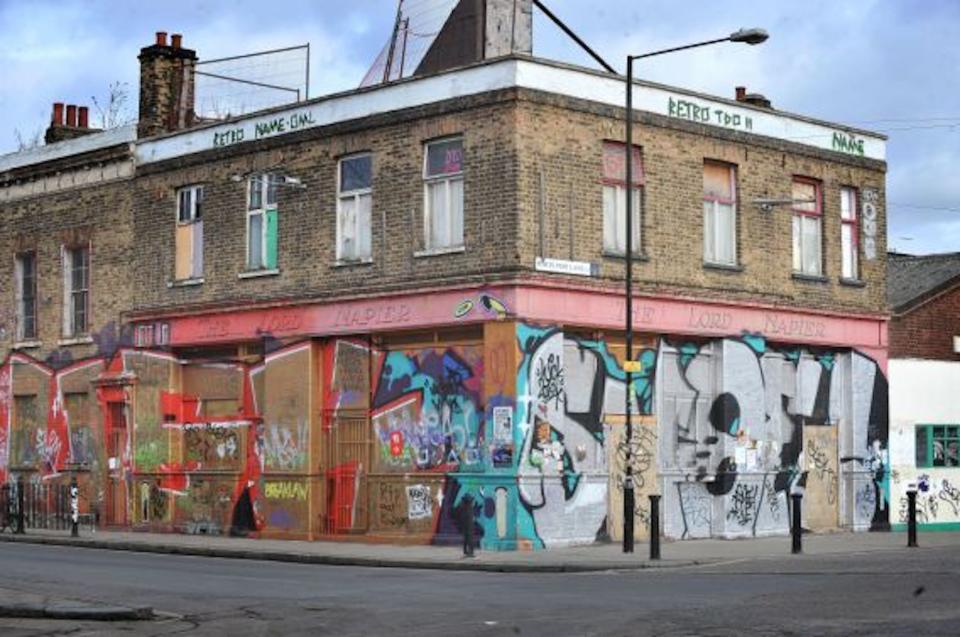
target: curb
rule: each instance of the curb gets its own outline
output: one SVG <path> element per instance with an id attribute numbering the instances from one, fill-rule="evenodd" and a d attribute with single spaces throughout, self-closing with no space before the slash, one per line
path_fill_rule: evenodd
<path id="1" fill-rule="evenodd" d="M 150 620 L 154 618 L 153 608 L 149 607 L 134 608 L 111 606 L 89 606 L 83 603 L 73 603 L 67 602 L 48 605 L 32 604 L 0 604 L 0 617 L 13 618 L 71 620 L 94 621 L 137 621 Z"/>
<path id="2" fill-rule="evenodd" d="M 21 543 L 161 554 L 256 560 L 336 566 L 353 566 L 379 568 L 398 568 L 424 570 L 466 571 L 508 573 L 576 573 L 633 570 L 658 570 L 711 564 L 717 561 L 710 559 L 680 560 L 661 562 L 640 562 L 623 564 L 590 562 L 580 563 L 545 564 L 519 563 L 494 563 L 478 561 L 465 558 L 457 561 L 418 561 L 414 560 L 352 556 L 340 556 L 211 547 L 182 546 L 167 544 L 153 544 L 125 541 L 113 541 L 34 536 L 13 536 L 0 533 L 0 542 Z"/>

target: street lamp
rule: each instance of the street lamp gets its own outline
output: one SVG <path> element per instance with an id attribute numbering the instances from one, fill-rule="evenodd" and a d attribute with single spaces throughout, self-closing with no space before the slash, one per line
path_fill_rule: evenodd
<path id="1" fill-rule="evenodd" d="M 626 146 L 625 173 L 626 185 L 626 280 L 625 284 L 626 298 L 626 362 L 625 366 L 626 380 L 626 463 L 623 488 L 624 492 L 623 552 L 632 554 L 634 547 L 634 520 L 635 498 L 632 469 L 632 435 L 631 402 L 633 366 L 632 266 L 633 262 L 633 174 L 633 64 L 636 60 L 678 51 L 725 42 L 733 42 L 757 45 L 767 40 L 769 36 L 765 30 L 756 28 L 739 30 L 726 37 L 656 51 L 634 56 L 627 56 L 626 96 Z"/>

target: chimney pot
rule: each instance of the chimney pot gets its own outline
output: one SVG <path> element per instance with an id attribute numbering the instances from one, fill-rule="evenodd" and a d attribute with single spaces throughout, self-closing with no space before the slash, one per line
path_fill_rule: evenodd
<path id="1" fill-rule="evenodd" d="M 182 41 L 182 34 L 171 34 L 171 45 L 173 49 L 180 49 Z"/>
<path id="2" fill-rule="evenodd" d="M 76 105 L 67 105 L 66 110 L 66 125 L 70 127 L 77 127 L 77 109 Z"/>
<path id="3" fill-rule="evenodd" d="M 62 126 L 64 121 L 64 104 L 59 102 L 53 103 L 52 120 L 52 126 Z"/>
<path id="4" fill-rule="evenodd" d="M 167 32 L 163 31 L 156 31 L 156 46 L 167 46 Z"/>
<path id="5" fill-rule="evenodd" d="M 83 129 L 89 128 L 89 114 L 88 107 L 84 106 L 80 106 L 78 109 L 78 127 Z"/>
<path id="6" fill-rule="evenodd" d="M 737 86 L 735 90 L 736 90 L 736 100 L 742 102 L 746 99 L 746 87 L 742 86 Z"/>

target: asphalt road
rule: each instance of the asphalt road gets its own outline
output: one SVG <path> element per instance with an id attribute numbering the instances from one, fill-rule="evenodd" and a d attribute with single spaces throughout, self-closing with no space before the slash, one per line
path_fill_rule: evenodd
<path id="1" fill-rule="evenodd" d="M 132 623 L 104 623 L 0 618 L 0 635 L 7 637 L 62 634 L 225 635 L 551 635 L 955 635 L 960 632 L 960 551 L 929 548 L 827 557 L 806 556 L 734 561 L 708 567 L 582 574 L 501 574 L 321 566 L 1 543 L 0 548 L 0 584 L 5 588 L 54 596 L 129 605 L 150 605 L 165 615 L 158 621 Z"/>

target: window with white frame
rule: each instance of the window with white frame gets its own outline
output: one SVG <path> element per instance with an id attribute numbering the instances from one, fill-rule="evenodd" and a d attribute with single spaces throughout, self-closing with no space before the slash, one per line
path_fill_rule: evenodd
<path id="1" fill-rule="evenodd" d="M 28 251 L 16 255 L 15 265 L 16 287 L 16 310 L 17 314 L 16 337 L 19 342 L 37 338 L 37 285 L 36 252 Z"/>
<path id="2" fill-rule="evenodd" d="M 626 195 L 627 189 L 625 144 L 607 141 L 603 145 L 603 169 L 601 182 L 603 190 L 603 248 L 605 253 L 617 255 L 626 254 L 627 246 L 626 219 Z M 631 245 L 634 255 L 641 252 L 641 213 L 643 174 L 640 147 L 634 146 L 632 162 L 632 238 Z"/>
<path id="3" fill-rule="evenodd" d="M 196 279 L 203 276 L 203 231 L 202 208 L 205 188 L 201 185 L 192 185 L 177 190 L 177 218 L 175 244 L 175 276 L 176 280 Z"/>
<path id="4" fill-rule="evenodd" d="M 704 245 L 704 261 L 711 264 L 736 265 L 737 261 L 736 240 L 736 169 L 734 165 L 713 161 L 705 161 L 703 177 Z"/>
<path id="5" fill-rule="evenodd" d="M 277 178 L 271 174 L 259 174 L 251 177 L 248 182 L 248 202 L 246 218 L 247 236 L 247 252 L 246 266 L 249 271 L 277 269 L 277 234 L 278 230 L 277 199 Z"/>
<path id="6" fill-rule="evenodd" d="M 65 247 L 63 251 L 64 298 L 63 333 L 65 337 L 76 337 L 86 334 L 89 329 L 89 285 L 90 281 L 89 262 L 89 246 L 79 246 Z"/>
<path id="7" fill-rule="evenodd" d="M 426 250 L 439 250 L 462 247 L 464 228 L 464 180 L 463 175 L 464 161 L 463 140 L 458 138 L 431 142 L 426 145 L 424 165 L 424 186 L 425 214 L 424 218 L 425 246 Z"/>
<path id="8" fill-rule="evenodd" d="M 841 277 L 845 279 L 855 280 L 859 278 L 859 220 L 857 212 L 858 204 L 857 189 L 850 187 L 841 187 L 840 191 L 841 201 L 841 241 L 842 263 Z"/>
<path id="9" fill-rule="evenodd" d="M 822 273 L 822 208 L 821 187 L 819 182 L 803 178 L 795 178 L 792 185 L 792 211 L 793 269 L 795 273 L 819 277 Z"/>
<path id="10" fill-rule="evenodd" d="M 372 173 L 372 157 L 369 153 L 340 159 L 339 165 L 337 223 L 337 261 L 358 261 L 367 260 L 372 257 L 371 241 Z"/>

